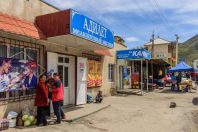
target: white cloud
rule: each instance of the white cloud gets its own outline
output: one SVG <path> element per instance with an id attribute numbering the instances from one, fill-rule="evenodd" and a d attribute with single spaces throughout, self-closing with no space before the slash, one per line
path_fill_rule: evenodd
<path id="1" fill-rule="evenodd" d="M 135 37 L 131 36 L 132 37 L 127 37 L 125 40 L 128 42 L 135 42 L 139 41 L 139 39 Z"/>

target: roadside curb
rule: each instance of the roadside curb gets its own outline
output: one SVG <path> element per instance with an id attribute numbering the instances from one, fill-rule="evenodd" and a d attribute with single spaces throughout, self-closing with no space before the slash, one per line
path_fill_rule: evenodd
<path id="1" fill-rule="evenodd" d="M 98 112 L 107 108 L 111 106 L 112 105 L 108 105 L 106 106 L 105 106 L 99 109 L 87 114 L 74 118 L 73 119 L 65 120 L 65 122 L 67 122 L 71 123 L 72 122 L 80 119 L 88 116 Z"/>

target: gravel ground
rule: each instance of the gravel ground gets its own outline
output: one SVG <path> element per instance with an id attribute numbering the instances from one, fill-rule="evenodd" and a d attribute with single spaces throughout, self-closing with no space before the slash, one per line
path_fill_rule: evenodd
<path id="1" fill-rule="evenodd" d="M 111 104 L 111 107 L 108 108 L 92 115 L 81 119 L 72 123 L 63 123 L 60 125 L 56 125 L 44 127 L 24 129 L 23 130 L 15 129 L 11 129 L 8 131 L 32 132 L 36 132 L 40 131 L 45 132 L 91 132 L 198 132 L 198 102 L 197 93 L 171 93 L 168 91 L 156 91 L 147 94 L 143 96 L 129 95 L 131 96 L 116 96 L 110 97 L 106 97 L 103 103 Z M 177 106 L 176 108 L 169 108 L 170 102 L 176 102 Z"/>

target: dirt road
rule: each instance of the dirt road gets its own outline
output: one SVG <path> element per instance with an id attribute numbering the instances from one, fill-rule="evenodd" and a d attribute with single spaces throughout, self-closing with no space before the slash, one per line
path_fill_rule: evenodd
<path id="1" fill-rule="evenodd" d="M 198 94 L 196 93 L 187 93 L 183 94 L 171 93 L 161 93 L 158 91 L 156 92 L 149 93 L 144 96 L 137 96 L 133 95 L 127 96 L 117 96 L 109 97 L 105 98 L 104 103 L 112 104 L 109 108 L 75 122 L 71 123 L 64 123 L 60 125 L 43 127 L 39 128 L 30 129 L 22 130 L 16 130 L 22 132 L 29 132 L 40 131 L 47 132 L 51 131 L 56 132 L 62 131 L 67 132 L 198 132 L 197 125 L 198 121 L 198 112 L 195 110 L 198 110 L 198 98 L 197 100 Z M 169 104 L 173 101 L 177 103 L 177 108 L 169 108 Z M 196 116 L 197 118 L 192 118 Z"/>

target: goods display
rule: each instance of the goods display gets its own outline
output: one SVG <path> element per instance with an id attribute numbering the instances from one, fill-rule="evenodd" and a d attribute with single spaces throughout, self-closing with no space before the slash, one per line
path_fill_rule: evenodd
<path id="1" fill-rule="evenodd" d="M 5 130 L 7 130 L 9 127 L 9 120 L 7 119 L 0 119 L 0 131 Z"/>
<path id="2" fill-rule="evenodd" d="M 134 89 L 138 89 L 139 87 L 139 80 L 140 82 L 139 77 L 139 73 L 138 72 L 134 72 L 134 74 L 133 72 L 131 76 L 132 88 Z"/>

